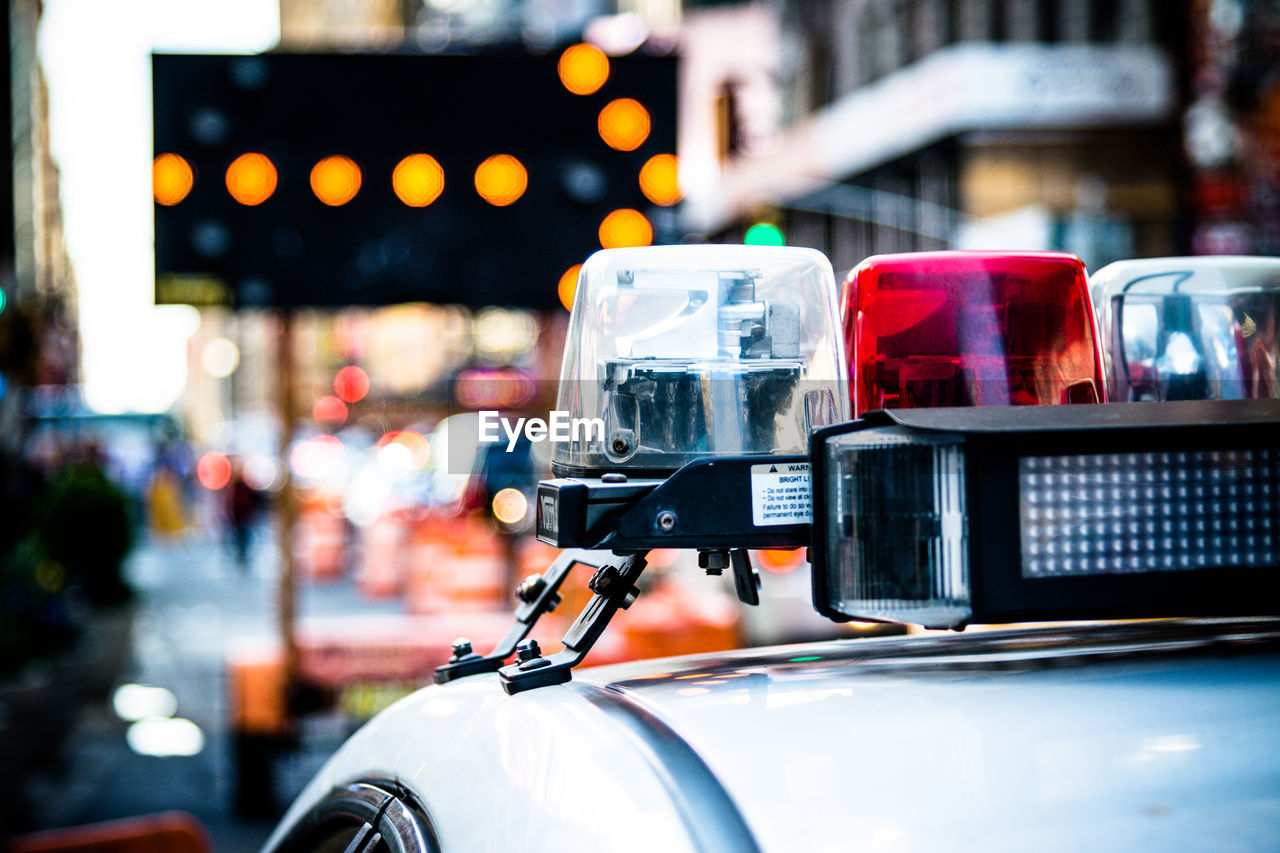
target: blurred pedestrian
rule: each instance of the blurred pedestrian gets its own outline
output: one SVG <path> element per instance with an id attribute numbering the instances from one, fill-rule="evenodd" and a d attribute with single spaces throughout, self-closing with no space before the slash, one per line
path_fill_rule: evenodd
<path id="1" fill-rule="evenodd" d="M 241 567 L 247 570 L 252 527 L 262 506 L 262 497 L 260 492 L 252 487 L 245 479 L 241 462 L 234 463 L 231 479 L 226 488 L 226 509 L 228 526 L 236 558 Z"/>

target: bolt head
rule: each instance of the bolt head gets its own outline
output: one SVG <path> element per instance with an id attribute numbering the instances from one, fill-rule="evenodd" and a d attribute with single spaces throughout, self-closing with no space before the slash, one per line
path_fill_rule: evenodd
<path id="1" fill-rule="evenodd" d="M 539 644 L 535 639 L 530 638 L 522 641 L 517 645 L 516 649 L 517 659 L 522 662 L 541 657 L 541 652 Z"/>
<path id="2" fill-rule="evenodd" d="M 454 658 L 461 658 L 473 653 L 473 647 L 471 641 L 467 638 L 457 638 L 452 645 L 452 653 Z"/>
<path id="3" fill-rule="evenodd" d="M 708 551 L 700 551 L 698 555 L 698 563 L 700 567 L 712 571 L 722 571 L 729 567 L 729 555 L 727 551 L 719 550 L 710 550 Z"/>
<path id="4" fill-rule="evenodd" d="M 516 593 L 517 598 L 525 602 L 531 602 L 536 599 L 545 585 L 545 581 L 540 574 L 535 573 L 527 577 L 519 586 Z"/>
<path id="5" fill-rule="evenodd" d="M 618 576 L 618 571 L 615 566 L 605 565 L 597 569 L 588 583 L 588 588 L 592 591 L 599 594 L 605 594 L 606 592 Z"/>
<path id="6" fill-rule="evenodd" d="M 675 513 L 669 510 L 664 510 L 656 515 L 656 525 L 661 532 L 671 532 L 676 527 L 677 521 L 677 517 Z"/>
<path id="7" fill-rule="evenodd" d="M 622 455 L 628 452 L 629 448 L 629 443 L 623 438 L 619 437 L 614 439 L 612 443 L 612 448 L 615 454 Z"/>

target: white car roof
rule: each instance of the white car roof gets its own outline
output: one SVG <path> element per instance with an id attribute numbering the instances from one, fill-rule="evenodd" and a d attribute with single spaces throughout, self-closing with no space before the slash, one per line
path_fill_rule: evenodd
<path id="1" fill-rule="evenodd" d="M 285 826 L 333 787 L 373 776 L 392 776 L 420 795 L 445 850 L 846 850 L 854 846 L 874 850 L 1280 849 L 1280 622 L 1203 620 L 1130 623 L 884 640 L 863 639 L 664 660 L 578 671 L 572 683 L 506 696 L 494 676 L 477 676 L 419 692 L 394 706 L 355 735 L 291 808 Z"/>

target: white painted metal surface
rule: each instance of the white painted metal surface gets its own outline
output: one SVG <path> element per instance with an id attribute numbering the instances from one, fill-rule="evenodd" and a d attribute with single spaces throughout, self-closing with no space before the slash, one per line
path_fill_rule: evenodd
<path id="1" fill-rule="evenodd" d="M 578 672 L 572 684 L 507 697 L 491 675 L 426 689 L 387 711 L 353 738 L 292 808 L 286 823 L 335 785 L 374 775 L 394 775 L 422 795 L 446 852 L 507 849 L 532 851 L 721 849 L 689 836 L 690 819 L 716 820 L 711 813 L 682 813 L 671 788 L 690 784 L 690 773 L 663 774 L 667 748 L 639 740 L 593 699 L 605 694 L 668 725 L 717 777 L 763 851 L 879 851 L 1280 850 L 1280 632 L 1275 623 L 1240 623 L 1174 623 L 827 643 L 642 663 Z"/>

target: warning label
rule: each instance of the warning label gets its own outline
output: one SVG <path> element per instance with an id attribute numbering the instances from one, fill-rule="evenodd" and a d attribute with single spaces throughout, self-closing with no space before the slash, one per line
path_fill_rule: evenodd
<path id="1" fill-rule="evenodd" d="M 784 464 L 759 464 L 751 466 L 751 478 L 753 521 L 756 526 L 799 524 L 809 523 L 811 519 L 810 472 L 809 463 L 788 463 Z"/>

